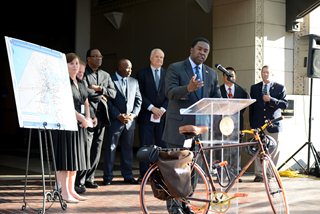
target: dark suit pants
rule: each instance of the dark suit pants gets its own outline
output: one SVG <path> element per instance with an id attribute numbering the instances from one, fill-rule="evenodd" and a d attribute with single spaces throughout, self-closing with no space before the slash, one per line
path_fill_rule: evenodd
<path id="1" fill-rule="evenodd" d="M 121 156 L 120 163 L 121 173 L 124 179 L 129 179 L 133 178 L 132 170 L 133 156 L 134 129 L 127 130 L 124 125 L 119 126 L 117 122 L 109 127 L 108 132 L 104 157 L 104 180 L 109 180 L 110 182 L 113 178 L 113 170 L 116 154 L 117 147 L 119 144 L 121 151 Z"/>

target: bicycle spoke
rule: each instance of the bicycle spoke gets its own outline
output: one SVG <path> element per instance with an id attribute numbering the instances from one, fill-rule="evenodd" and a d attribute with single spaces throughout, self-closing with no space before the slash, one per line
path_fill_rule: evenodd
<path id="1" fill-rule="evenodd" d="M 276 168 L 275 167 L 270 157 L 268 156 L 267 156 L 263 158 L 263 174 L 265 187 L 267 192 L 269 201 L 274 213 L 279 214 L 285 213 L 283 214 L 289 213 L 288 208 L 287 199 L 286 201 L 285 191 L 282 185 L 281 179 Z"/>
<path id="2" fill-rule="evenodd" d="M 208 182 L 201 168 L 196 164 L 194 170 L 192 174 L 192 180 L 196 182 L 197 184 L 194 189 L 192 196 L 187 198 L 183 198 L 171 199 L 174 201 L 170 204 L 176 204 L 181 205 L 182 202 L 187 205 L 193 212 L 198 214 L 207 213 L 209 206 L 210 193 L 211 193 Z M 143 180 L 140 189 L 140 201 L 141 207 L 144 213 L 149 214 L 166 213 L 167 209 L 167 201 L 159 199 L 154 197 L 154 193 L 151 187 L 150 183 L 150 179 L 152 179 L 153 174 L 157 172 L 158 168 L 156 165 L 152 169 L 147 172 L 146 176 Z M 162 187 L 165 187 L 165 184 L 162 184 Z"/>

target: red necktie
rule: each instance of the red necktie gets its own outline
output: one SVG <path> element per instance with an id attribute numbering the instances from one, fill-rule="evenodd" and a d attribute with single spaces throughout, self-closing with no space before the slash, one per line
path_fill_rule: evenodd
<path id="1" fill-rule="evenodd" d="M 228 89 L 228 98 L 232 98 L 233 96 L 230 86 Z"/>

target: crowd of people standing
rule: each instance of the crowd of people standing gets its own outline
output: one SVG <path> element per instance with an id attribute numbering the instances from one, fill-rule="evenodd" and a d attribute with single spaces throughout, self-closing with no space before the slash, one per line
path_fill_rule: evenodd
<path id="1" fill-rule="evenodd" d="M 143 161 L 139 162 L 139 177 L 135 178 L 133 171 L 134 154 L 133 150 L 136 128 L 141 147 L 155 145 L 162 147 L 183 147 L 184 137 L 179 134 L 178 128 L 183 125 L 196 124 L 196 116 L 183 115 L 179 112 L 181 108 L 187 108 L 203 98 L 249 98 L 256 99 L 255 103 L 250 106 L 249 113 L 250 128 L 256 128 L 262 125 L 266 119 L 273 119 L 281 115 L 281 109 L 285 109 L 288 105 L 284 86 L 271 80 L 269 66 L 264 66 L 261 70 L 262 81 L 251 86 L 250 95 L 245 90 L 234 83 L 236 76 L 236 70 L 231 67 L 226 68 L 233 77 L 233 82 L 223 75 L 223 84 L 219 85 L 218 76 L 215 70 L 205 64 L 211 48 L 209 40 L 203 37 L 198 37 L 193 40 L 190 47 L 190 55 L 182 61 L 171 63 L 166 70 L 163 66 L 165 54 L 160 48 L 151 49 L 148 65 L 132 75 L 132 62 L 126 58 L 119 59 L 116 70 L 112 74 L 101 69 L 103 57 L 99 49 L 94 48 L 87 50 L 85 62 L 75 53 L 66 54 L 76 116 L 78 123 L 78 131 L 55 131 L 53 139 L 57 169 L 57 184 L 65 201 L 69 203 L 77 203 L 88 198 L 81 195 L 86 192 L 86 188 L 100 188 L 95 178 L 95 173 L 103 154 L 103 182 L 99 185 L 111 185 L 114 177 L 113 173 L 118 146 L 120 150 L 120 169 L 123 181 L 128 184 L 139 184 L 149 166 L 148 162 Z M 173 204 L 171 200 L 167 200 L 168 213 L 192 213 L 185 204 Z M 281 129 L 281 121 L 272 128 L 268 129 L 268 133 L 278 141 L 278 134 Z M 255 182 L 261 182 L 261 166 L 257 163 L 255 169 Z M 244 109 L 240 114 L 240 130 L 244 127 Z M 276 151 L 273 157 L 276 163 L 280 151 Z"/>

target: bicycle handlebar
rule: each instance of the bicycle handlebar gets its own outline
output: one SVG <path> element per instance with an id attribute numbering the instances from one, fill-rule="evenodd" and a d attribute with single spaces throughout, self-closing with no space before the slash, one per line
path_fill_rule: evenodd
<path id="1" fill-rule="evenodd" d="M 270 120 L 268 120 L 260 127 L 255 129 L 241 130 L 240 133 L 241 135 L 245 134 L 249 134 L 254 135 L 255 132 L 262 132 L 269 126 L 273 124 L 282 120 L 283 118 L 283 116 Z"/>

